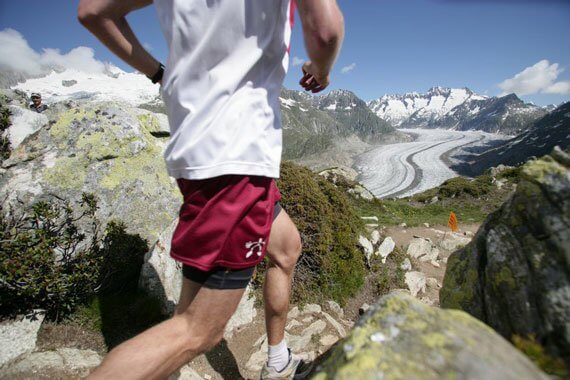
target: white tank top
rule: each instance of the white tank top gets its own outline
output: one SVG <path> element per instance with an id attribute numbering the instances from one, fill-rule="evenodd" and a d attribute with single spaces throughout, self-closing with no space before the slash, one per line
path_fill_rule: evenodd
<path id="1" fill-rule="evenodd" d="M 161 89 L 169 118 L 171 136 L 164 154 L 169 174 L 175 178 L 202 179 L 228 174 L 255 175 L 278 178 L 282 147 L 282 137 L 279 96 L 283 80 L 288 68 L 290 35 L 294 9 L 290 0 L 154 0 L 162 29 L 170 49 Z"/>

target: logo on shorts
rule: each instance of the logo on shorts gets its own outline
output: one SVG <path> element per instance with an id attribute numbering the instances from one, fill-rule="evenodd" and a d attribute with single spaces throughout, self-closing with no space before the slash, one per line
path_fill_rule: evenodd
<path id="1" fill-rule="evenodd" d="M 252 241 L 245 243 L 245 248 L 250 250 L 246 253 L 246 258 L 250 258 L 256 252 L 257 256 L 261 256 L 263 247 L 265 245 L 265 241 L 261 238 L 257 241 L 258 242 Z"/>

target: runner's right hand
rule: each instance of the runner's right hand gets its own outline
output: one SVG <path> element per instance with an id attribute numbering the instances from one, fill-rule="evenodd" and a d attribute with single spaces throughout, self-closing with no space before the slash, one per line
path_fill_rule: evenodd
<path id="1" fill-rule="evenodd" d="M 312 91 L 312 93 L 317 93 L 325 89 L 330 83 L 328 74 L 324 75 L 320 74 L 314 66 L 311 61 L 307 61 L 302 65 L 303 76 L 299 83 L 306 91 Z"/>

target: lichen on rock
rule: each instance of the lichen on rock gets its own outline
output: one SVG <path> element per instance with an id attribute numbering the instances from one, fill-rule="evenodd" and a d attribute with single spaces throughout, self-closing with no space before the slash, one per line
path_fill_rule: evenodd
<path id="1" fill-rule="evenodd" d="M 552 356 L 561 357 L 570 363 L 570 249 L 570 182 L 569 155 L 556 149 L 552 155 L 526 163 L 521 170 L 521 179 L 513 196 L 497 211 L 490 215 L 469 245 L 453 254 L 449 259 L 440 299 L 442 307 L 461 309 L 487 323 L 507 339 L 511 339 L 515 335 L 523 337 L 533 336 Z"/>
<path id="2" fill-rule="evenodd" d="M 355 327 L 345 340 L 341 341 L 319 368 L 313 378 L 320 380 L 331 379 L 471 379 L 548 379 L 545 375 L 528 359 L 487 326 L 463 312 L 454 310 L 443 310 L 425 305 L 403 292 L 394 292 L 380 299 L 357 323 Z"/>

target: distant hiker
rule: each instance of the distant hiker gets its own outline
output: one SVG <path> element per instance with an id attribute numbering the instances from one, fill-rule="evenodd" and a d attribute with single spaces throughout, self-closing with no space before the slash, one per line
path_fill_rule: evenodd
<path id="1" fill-rule="evenodd" d="M 31 102 L 29 106 L 30 109 L 40 113 L 48 109 L 47 105 L 42 103 L 42 98 L 40 93 L 32 93 L 31 96 Z"/>
<path id="2" fill-rule="evenodd" d="M 125 16 L 130 12 L 151 4 L 152 0 L 80 0 L 78 19 L 114 53 L 155 83 L 160 83 L 169 118 L 171 137 L 165 152 L 168 173 L 176 179 L 184 199 L 172 241 L 171 256 L 183 264 L 183 281 L 179 304 L 173 317 L 114 348 L 91 375 L 93 379 L 141 378 L 166 378 L 183 365 L 212 348 L 221 341 L 226 324 L 236 309 L 258 263 L 267 255 L 269 259 L 264 288 L 265 315 L 269 348 L 268 359 L 261 373 L 261 379 L 288 379 L 305 377 L 312 367 L 290 353 L 284 338 L 293 272 L 301 251 L 301 240 L 297 228 L 278 202 L 281 197 L 274 180 L 279 176 L 282 142 L 279 94 L 288 66 L 290 40 L 294 6 L 291 0 L 154 0 L 158 15 L 169 49 L 166 68 L 147 52 L 133 33 Z M 335 0 L 297 0 L 309 61 L 304 64 L 300 86 L 314 94 L 329 86 L 329 75 L 340 48 L 344 34 L 343 18 Z"/>

